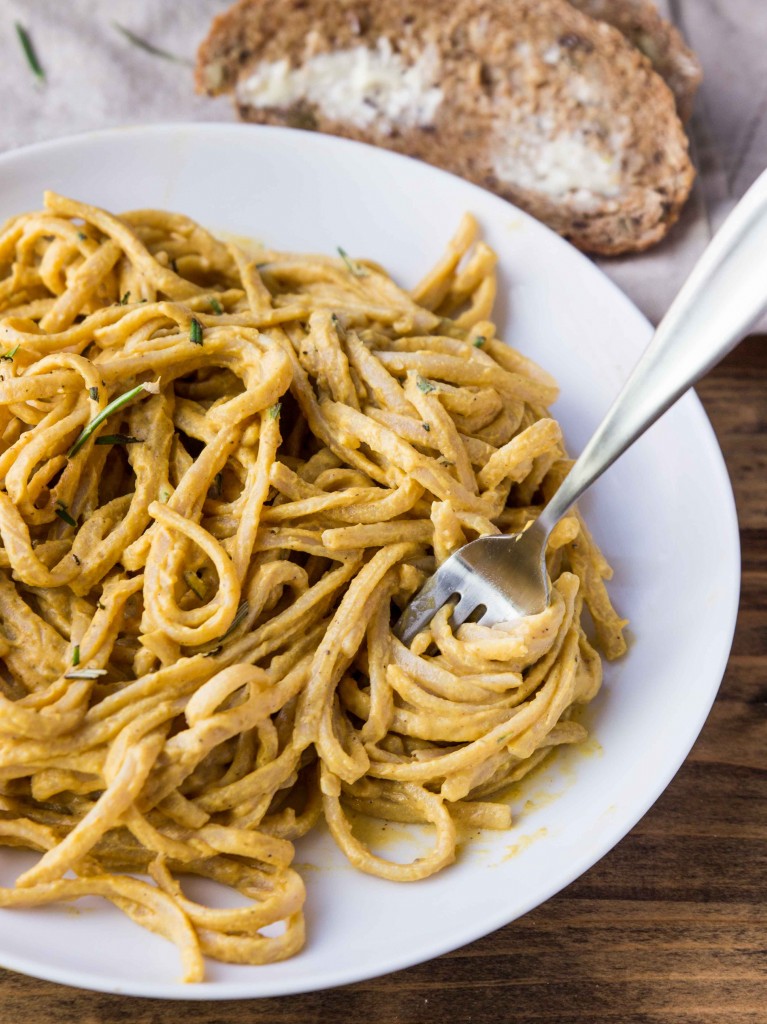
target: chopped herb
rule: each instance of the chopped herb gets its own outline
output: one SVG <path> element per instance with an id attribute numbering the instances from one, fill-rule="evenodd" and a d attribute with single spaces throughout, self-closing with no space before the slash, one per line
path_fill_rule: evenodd
<path id="1" fill-rule="evenodd" d="M 90 398 L 95 401 L 99 401 L 99 390 L 98 386 L 93 386 L 88 389 Z"/>
<path id="2" fill-rule="evenodd" d="M 419 375 L 418 375 L 416 379 L 416 383 L 419 390 L 425 394 L 436 390 L 434 386 L 431 382 Z"/>
<path id="3" fill-rule="evenodd" d="M 239 606 L 231 624 L 224 634 L 215 641 L 216 646 L 205 652 L 204 656 L 209 657 L 214 656 L 219 653 L 223 644 L 235 631 L 242 623 L 246 619 L 249 612 L 249 603 L 246 601 Z"/>
<path id="4" fill-rule="evenodd" d="M 64 678 L 75 679 L 94 680 L 107 674 L 107 669 L 87 668 L 79 668 L 74 671 L 66 672 Z"/>
<path id="5" fill-rule="evenodd" d="M 75 645 L 73 649 L 72 660 L 72 665 L 77 667 L 80 663 L 80 645 Z"/>
<path id="6" fill-rule="evenodd" d="M 268 415 L 271 420 L 275 420 L 279 417 L 282 403 L 278 402 L 271 406 L 268 410 Z"/>
<path id="7" fill-rule="evenodd" d="M 87 239 L 87 235 L 83 232 L 78 230 L 77 234 L 77 238 L 82 241 L 88 240 Z"/>
<path id="8" fill-rule="evenodd" d="M 158 499 L 162 504 L 167 504 L 169 501 L 172 493 L 165 488 L 161 488 L 159 492 Z"/>
<path id="9" fill-rule="evenodd" d="M 423 421 L 422 425 L 423 429 L 427 432 L 431 432 L 430 431 L 431 428 L 429 423 Z"/>
<path id="10" fill-rule="evenodd" d="M 131 292 L 127 290 L 120 300 L 120 305 L 127 305 L 130 299 Z"/>
<path id="11" fill-rule="evenodd" d="M 12 362 L 19 349 L 20 345 L 18 343 L 10 350 L 5 354 L 0 355 L 0 360 L 5 361 L 10 361 Z"/>
<path id="12" fill-rule="evenodd" d="M 487 339 L 483 336 L 477 336 L 473 341 L 473 347 L 477 348 L 481 348 L 485 343 Z"/>
<path id="13" fill-rule="evenodd" d="M 224 311 L 222 306 L 220 302 L 217 298 L 213 297 L 210 300 L 210 305 L 216 315 L 222 315 Z"/>
<path id="14" fill-rule="evenodd" d="M 111 434 L 107 435 L 102 435 L 97 438 L 95 442 L 96 445 L 128 445 L 132 444 L 143 443 L 143 439 L 137 438 L 129 435 L 119 434 Z"/>
<path id="15" fill-rule="evenodd" d="M 55 514 L 68 525 L 76 529 L 77 525 L 76 520 L 71 516 L 65 503 L 61 500 L 57 500 L 55 510 Z"/>
<path id="16" fill-rule="evenodd" d="M 30 37 L 25 28 L 19 22 L 15 22 L 15 26 L 18 37 L 28 63 L 35 77 L 41 82 L 45 82 L 45 73 L 40 63 Z"/>
<path id="17" fill-rule="evenodd" d="M 200 323 L 196 318 L 192 318 L 190 324 L 189 340 L 193 343 L 201 346 L 203 343 L 203 329 Z"/>
<path id="18" fill-rule="evenodd" d="M 100 424 L 115 412 L 122 408 L 143 391 L 155 394 L 159 393 L 159 381 L 155 382 L 146 382 L 136 386 L 112 401 L 87 424 L 73 444 L 68 453 L 67 457 L 72 458 L 82 447 Z"/>
<path id="19" fill-rule="evenodd" d="M 220 638 L 220 642 L 225 641 L 242 623 L 247 617 L 249 613 L 249 606 L 247 600 L 239 606 L 232 622 L 230 626 Z"/>
<path id="20" fill-rule="evenodd" d="M 343 248 L 338 245 L 337 251 L 349 270 L 354 276 L 359 277 L 368 276 L 369 272 L 365 267 L 361 266 L 358 262 L 351 259 Z"/>
<path id="21" fill-rule="evenodd" d="M 207 592 L 207 588 L 204 582 L 195 572 L 188 571 L 183 574 L 184 580 L 189 588 L 193 591 L 196 596 L 203 601 Z"/>
<path id="22" fill-rule="evenodd" d="M 142 38 L 127 28 L 113 20 L 113 27 L 118 31 L 131 43 L 137 47 L 154 56 L 177 63 L 193 66 L 193 61 L 160 48 Z"/>
<path id="23" fill-rule="evenodd" d="M 81 566 L 81 561 L 79 557 L 73 552 L 72 551 L 71 556 L 73 560 L 78 567 Z"/>

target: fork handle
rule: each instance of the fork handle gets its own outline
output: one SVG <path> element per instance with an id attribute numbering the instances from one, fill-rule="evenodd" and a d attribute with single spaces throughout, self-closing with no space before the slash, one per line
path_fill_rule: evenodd
<path id="1" fill-rule="evenodd" d="M 585 490 L 694 383 L 728 354 L 767 308 L 767 174 L 765 170 L 738 204 L 699 260 L 658 327 L 633 372 L 581 454 L 539 518 L 538 525 L 547 534 Z"/>

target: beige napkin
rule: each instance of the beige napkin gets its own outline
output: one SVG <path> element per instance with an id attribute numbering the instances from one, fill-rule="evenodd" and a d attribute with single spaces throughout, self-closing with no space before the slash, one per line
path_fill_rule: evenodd
<path id="1" fill-rule="evenodd" d="M 154 56 L 126 38 L 117 25 L 190 63 L 212 17 L 229 5 L 225 0 L 4 0 L 0 9 L 0 150 L 71 133 L 114 125 L 170 121 L 235 120 L 229 99 L 212 100 L 194 95 L 191 64 Z M 696 151 L 702 173 L 696 191 L 681 220 L 664 243 L 642 256 L 600 261 L 600 265 L 653 321 L 661 316 L 723 215 L 767 163 L 767 78 L 762 72 L 767 48 L 767 0 L 662 0 L 660 7 L 680 21 L 689 40 L 702 57 L 706 78 L 693 126 Z M 44 84 L 37 83 L 24 57 L 15 29 L 17 20 L 27 28 L 46 75 Z"/>

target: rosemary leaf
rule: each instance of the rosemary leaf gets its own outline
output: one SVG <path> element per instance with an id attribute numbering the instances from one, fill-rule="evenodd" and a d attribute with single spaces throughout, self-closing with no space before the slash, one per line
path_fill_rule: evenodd
<path id="1" fill-rule="evenodd" d="M 203 344 L 203 329 L 201 324 L 196 318 L 192 318 L 190 324 L 189 340 L 194 344 L 202 346 Z"/>
<path id="2" fill-rule="evenodd" d="M 143 439 L 137 438 L 129 435 L 119 434 L 110 434 L 108 435 L 102 435 L 97 438 L 95 442 L 96 445 L 126 445 L 143 443 Z"/>
<path id="3" fill-rule="evenodd" d="M 0 355 L 0 360 L 4 361 L 8 361 L 12 362 L 19 349 L 20 345 L 18 343 L 8 352 L 4 354 Z"/>
<path id="4" fill-rule="evenodd" d="M 214 641 L 214 645 L 211 649 L 204 652 L 204 657 L 209 657 L 214 656 L 219 653 L 224 642 L 230 637 L 246 618 L 249 612 L 249 604 L 245 600 L 238 608 L 233 620 L 231 624 L 224 634 Z"/>
<path id="5" fill-rule="evenodd" d="M 35 77 L 41 82 L 45 82 L 45 73 L 40 63 L 30 37 L 25 28 L 19 22 L 15 22 L 15 26 L 18 37 L 28 63 Z"/>
<path id="6" fill-rule="evenodd" d="M 113 20 L 113 27 L 118 31 L 131 43 L 137 47 L 154 56 L 176 63 L 183 64 L 189 66 L 194 66 L 194 62 L 187 58 L 172 53 L 154 45 L 136 34 L 129 29 Z"/>
<path id="7" fill-rule="evenodd" d="M 210 300 L 210 305 L 216 315 L 222 315 L 224 311 L 222 306 L 220 302 L 217 298 L 213 297 Z"/>
<path id="8" fill-rule="evenodd" d="M 342 247 L 338 246 L 337 251 L 351 273 L 357 277 L 369 276 L 369 271 L 358 263 L 350 258 L 347 253 Z"/>
<path id="9" fill-rule="evenodd" d="M 130 299 L 131 292 L 127 290 L 120 300 L 119 305 L 127 305 Z"/>
<path id="10" fill-rule="evenodd" d="M 80 645 L 75 645 L 73 649 L 72 658 L 72 665 L 76 667 L 80 662 Z"/>
<path id="11" fill-rule="evenodd" d="M 70 514 L 66 505 L 63 501 L 58 500 L 54 510 L 56 515 L 69 526 L 76 528 L 77 526 L 76 520 Z"/>
<path id="12" fill-rule="evenodd" d="M 207 592 L 207 588 L 203 580 L 193 571 L 186 571 L 183 575 L 183 579 L 189 588 L 200 600 L 204 600 Z"/>
<path id="13" fill-rule="evenodd" d="M 71 679 L 75 679 L 94 680 L 107 674 L 107 669 L 87 668 L 78 669 L 65 673 L 64 678 Z"/>

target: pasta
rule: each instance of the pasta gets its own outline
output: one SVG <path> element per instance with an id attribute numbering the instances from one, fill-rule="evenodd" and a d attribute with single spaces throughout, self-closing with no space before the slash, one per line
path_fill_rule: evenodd
<path id="1" fill-rule="evenodd" d="M 261 964 L 294 955 L 304 943 L 304 883 L 291 865 L 295 843 L 322 819 L 355 867 L 393 881 L 419 880 L 453 862 L 464 830 L 512 826 L 502 790 L 536 766 L 553 748 L 584 738 L 573 711 L 598 691 L 602 664 L 582 625 L 588 608 L 597 644 L 609 659 L 624 653 L 623 627 L 604 590 L 611 571 L 576 512 L 556 526 L 547 555 L 554 596 L 546 612 L 505 627 L 451 626 L 447 607 L 407 649 L 394 637 L 390 624 L 434 567 L 475 535 L 517 530 L 532 518 L 569 468 L 559 426 L 545 411 L 557 393 L 550 376 L 497 338 L 492 320 L 495 257 L 467 215 L 441 261 L 410 294 L 370 261 L 242 249 L 216 239 L 187 217 L 148 209 L 117 215 L 48 192 L 44 210 L 15 217 L 0 233 L 0 841 L 41 852 L 38 861 L 0 894 L 0 907 L 28 907 L 97 893 L 180 947 L 185 981 L 202 979 L 205 956 L 236 963 Z M 432 852 L 407 865 L 374 854 L 353 829 L 356 815 L 434 825 Z M 187 874 L 211 879 L 242 893 L 244 905 L 222 909 L 195 902 L 180 887 Z"/>

